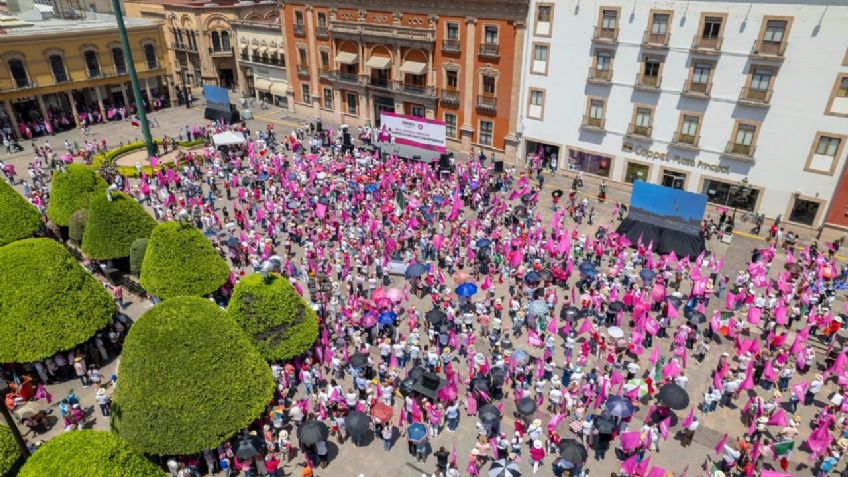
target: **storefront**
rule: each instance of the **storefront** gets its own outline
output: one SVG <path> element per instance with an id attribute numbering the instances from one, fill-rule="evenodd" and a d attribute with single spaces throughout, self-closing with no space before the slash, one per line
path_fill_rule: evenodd
<path id="1" fill-rule="evenodd" d="M 548 168 L 552 159 L 559 161 L 560 153 L 560 146 L 549 144 L 531 140 L 526 140 L 526 154 L 534 154 L 541 157 L 541 167 Z M 558 168 L 561 164 L 557 164 Z"/>
<path id="2" fill-rule="evenodd" d="M 737 184 L 706 178 L 704 178 L 702 187 L 700 192 L 706 195 L 709 203 L 730 208 L 738 208 L 739 210 L 754 211 L 756 208 L 762 190 L 752 187 L 747 197 L 742 197 L 736 193 Z"/>
<path id="3" fill-rule="evenodd" d="M 810 226 L 818 222 L 819 214 L 823 212 L 825 205 L 824 201 L 815 199 L 811 197 L 804 197 L 797 194 L 792 200 L 787 217 L 789 222 Z"/>
<path id="4" fill-rule="evenodd" d="M 661 178 L 660 183 L 664 186 L 682 190 L 686 189 L 686 185 L 688 174 L 685 172 L 668 168 L 663 168 L 661 172 Z"/>
<path id="5" fill-rule="evenodd" d="M 567 150 L 567 170 L 575 172 L 583 172 L 607 178 L 609 178 L 612 167 L 613 160 L 613 156 L 606 155 L 594 152 L 568 147 Z"/>
<path id="6" fill-rule="evenodd" d="M 633 184 L 636 180 L 641 181 L 648 182 L 650 174 L 650 165 L 633 161 L 628 161 L 626 166 L 624 178 L 624 182 Z"/>

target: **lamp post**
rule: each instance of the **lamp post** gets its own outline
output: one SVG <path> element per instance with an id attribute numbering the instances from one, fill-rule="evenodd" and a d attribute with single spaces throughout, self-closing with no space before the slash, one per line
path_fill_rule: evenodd
<path id="1" fill-rule="evenodd" d="M 30 455 L 29 449 L 24 441 L 15 421 L 5 404 L 5 398 L 9 390 L 8 382 L 0 378 L 0 414 L 2 414 L 5 424 L 9 427 L 20 450 L 20 455 L 17 461 L 13 466 L 9 475 L 16 475 L 16 473 Z"/>
<path id="2" fill-rule="evenodd" d="M 111 0 L 112 5 L 121 40 L 122 46 L 125 52 L 130 80 L 136 105 L 143 137 L 148 156 L 155 156 L 158 151 L 152 139 L 146 114 L 132 54 L 121 9 L 121 2 L 118 0 Z"/>
<path id="3" fill-rule="evenodd" d="M 730 198 L 734 205 L 734 209 L 732 217 L 735 225 L 735 217 L 739 204 L 745 204 L 749 201 L 752 190 L 746 177 L 742 179 L 739 185 L 730 186 Z"/>

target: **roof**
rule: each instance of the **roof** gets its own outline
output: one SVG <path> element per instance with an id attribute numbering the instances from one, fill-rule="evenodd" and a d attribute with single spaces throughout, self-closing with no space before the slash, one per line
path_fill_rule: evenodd
<path id="1" fill-rule="evenodd" d="M 211 9 L 230 8 L 237 8 L 254 7 L 258 5 L 273 5 L 277 3 L 273 0 L 264 0 L 256 2 L 249 0 L 236 1 L 230 0 L 125 0 L 131 3 L 162 5 L 195 8 L 207 8 Z"/>
<path id="2" fill-rule="evenodd" d="M 43 14 L 41 19 L 31 11 L 18 15 L 0 15 L 0 26 L 5 31 L 0 40 L 4 38 L 26 36 L 30 37 L 42 34 L 46 35 L 58 33 L 87 32 L 117 30 L 117 26 L 115 16 L 106 14 L 86 12 L 86 18 L 73 20 L 53 17 L 48 14 Z M 127 28 L 150 26 L 154 26 L 158 23 L 148 19 L 124 17 L 124 22 Z"/>

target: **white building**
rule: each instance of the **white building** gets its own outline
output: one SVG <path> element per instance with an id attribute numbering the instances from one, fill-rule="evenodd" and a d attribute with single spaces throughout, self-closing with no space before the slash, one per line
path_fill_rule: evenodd
<path id="1" fill-rule="evenodd" d="M 556 154 L 559 170 L 580 170 L 621 183 L 638 179 L 706 194 L 711 204 L 733 206 L 731 187 L 746 178 L 753 190 L 747 203 L 739 207 L 808 226 L 821 226 L 845 163 L 848 128 L 848 3 L 838 0 L 782 2 L 603 0 L 596 2 L 581 0 L 533 1 L 529 12 L 519 127 L 524 153 Z"/>

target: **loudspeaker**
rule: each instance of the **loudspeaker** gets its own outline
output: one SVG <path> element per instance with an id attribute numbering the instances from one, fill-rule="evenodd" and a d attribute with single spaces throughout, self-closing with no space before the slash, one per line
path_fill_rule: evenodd
<path id="1" fill-rule="evenodd" d="M 316 123 L 316 129 L 318 132 L 322 132 L 323 131 L 322 122 L 319 118 Z"/>
<path id="2" fill-rule="evenodd" d="M 439 158 L 439 168 L 449 170 L 450 168 L 450 156 L 446 154 L 441 154 Z"/>
<path id="3" fill-rule="evenodd" d="M 345 130 L 343 133 L 342 137 L 343 141 L 343 145 L 348 146 L 352 145 L 351 141 L 351 137 L 350 133 Z"/>
<path id="4" fill-rule="evenodd" d="M 503 173 L 504 171 L 504 161 L 494 161 L 494 173 Z"/>

